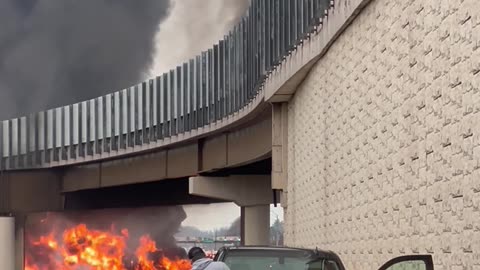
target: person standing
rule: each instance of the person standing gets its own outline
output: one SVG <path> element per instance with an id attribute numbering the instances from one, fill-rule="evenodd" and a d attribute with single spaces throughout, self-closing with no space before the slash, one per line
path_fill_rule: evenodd
<path id="1" fill-rule="evenodd" d="M 230 270 L 228 266 L 225 263 L 221 262 L 214 261 L 211 259 L 207 258 L 205 252 L 199 247 L 194 247 L 189 250 L 188 254 L 188 258 L 191 260 L 192 264 L 192 270 Z"/>

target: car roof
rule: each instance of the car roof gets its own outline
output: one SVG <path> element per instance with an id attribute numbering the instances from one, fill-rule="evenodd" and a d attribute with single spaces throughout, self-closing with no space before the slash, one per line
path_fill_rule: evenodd
<path id="1" fill-rule="evenodd" d="M 225 246 L 220 249 L 218 255 L 223 252 L 225 256 L 228 256 L 228 253 L 238 251 L 302 251 L 311 253 L 313 259 L 324 259 L 336 261 L 340 265 L 340 269 L 344 270 L 345 268 L 339 256 L 334 252 L 329 250 L 313 249 L 298 248 L 288 247 L 263 246 L 239 246 L 231 247 Z"/>
<path id="2" fill-rule="evenodd" d="M 224 249 L 228 251 L 243 250 L 249 250 L 256 251 L 254 250 L 263 251 L 300 251 L 311 252 L 316 255 L 324 257 L 329 257 L 333 255 L 337 255 L 333 252 L 324 250 L 316 249 L 294 248 L 290 247 L 286 247 L 264 246 L 239 246 L 229 247 L 225 246 Z"/>

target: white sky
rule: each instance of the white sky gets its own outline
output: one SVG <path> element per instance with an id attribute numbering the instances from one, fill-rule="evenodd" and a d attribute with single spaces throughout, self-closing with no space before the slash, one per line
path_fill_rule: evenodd
<path id="1" fill-rule="evenodd" d="M 218 203 L 220 204 L 198 205 L 188 205 L 184 206 L 184 209 L 187 214 L 187 218 L 182 225 L 187 226 L 193 226 L 203 230 L 211 230 L 229 226 L 236 218 L 240 216 L 240 207 L 239 207 L 233 203 Z M 281 220 L 283 220 L 283 209 L 280 207 L 275 208 L 272 204 L 270 211 L 270 223 L 273 224 L 277 217 Z"/>
<path id="2" fill-rule="evenodd" d="M 174 0 L 172 9 L 169 17 L 161 24 L 159 33 L 156 38 L 156 49 L 155 60 L 148 78 L 160 75 L 190 59 L 213 46 L 217 42 L 224 37 L 235 23 L 238 17 L 244 14 L 247 6 L 248 8 L 248 0 Z"/>
<path id="3" fill-rule="evenodd" d="M 181 225 L 188 226 L 193 226 L 198 228 L 201 230 L 212 230 L 218 228 L 226 227 L 230 225 L 236 218 L 240 216 L 240 208 L 232 203 L 223 203 L 219 204 L 199 205 L 190 205 L 184 206 L 184 209 L 187 214 L 187 219 Z"/>

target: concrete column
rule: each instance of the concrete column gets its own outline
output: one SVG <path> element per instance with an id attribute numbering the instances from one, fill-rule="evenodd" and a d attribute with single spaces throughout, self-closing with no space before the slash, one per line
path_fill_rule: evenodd
<path id="1" fill-rule="evenodd" d="M 287 205 L 288 167 L 288 102 L 283 102 L 281 103 L 272 103 L 272 189 L 277 190 L 279 196 L 276 198 L 275 203 L 279 202 L 283 206 Z"/>
<path id="2" fill-rule="evenodd" d="M 243 223 L 244 236 L 244 245 L 269 245 L 270 233 L 270 205 L 259 205 L 257 206 L 248 206 L 242 207 L 242 215 L 244 215 L 242 219 Z"/>
<path id="3" fill-rule="evenodd" d="M 0 217 L 0 264 L 2 265 L 1 270 L 15 270 L 15 218 L 11 217 Z"/>
<path id="4" fill-rule="evenodd" d="M 279 190 L 287 190 L 288 174 L 288 103 L 273 103 L 272 106 L 272 172 L 272 189 Z"/>

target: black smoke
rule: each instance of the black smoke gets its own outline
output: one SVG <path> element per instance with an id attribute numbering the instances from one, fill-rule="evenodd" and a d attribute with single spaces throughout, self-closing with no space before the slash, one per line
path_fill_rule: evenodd
<path id="1" fill-rule="evenodd" d="M 89 99 L 127 87 L 139 82 L 150 67 L 155 46 L 154 41 L 161 21 L 169 14 L 170 0 L 0 0 L 0 119 L 6 119 Z"/>

